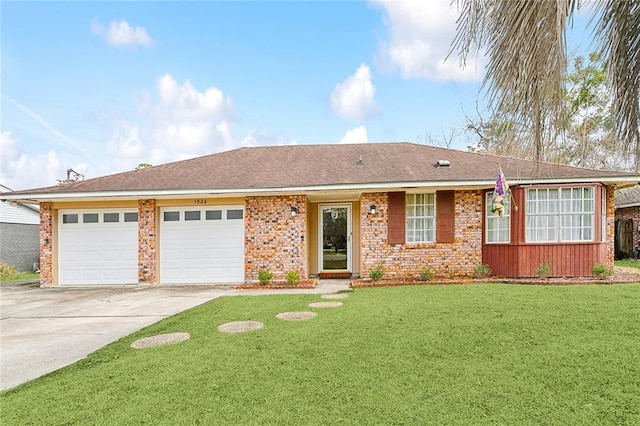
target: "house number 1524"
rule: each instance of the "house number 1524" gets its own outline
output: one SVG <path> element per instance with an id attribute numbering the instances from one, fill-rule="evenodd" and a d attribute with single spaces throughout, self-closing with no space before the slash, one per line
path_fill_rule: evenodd
<path id="1" fill-rule="evenodd" d="M 207 204 L 207 200 L 205 199 L 195 199 L 194 202 L 196 205 L 202 205 Z"/>

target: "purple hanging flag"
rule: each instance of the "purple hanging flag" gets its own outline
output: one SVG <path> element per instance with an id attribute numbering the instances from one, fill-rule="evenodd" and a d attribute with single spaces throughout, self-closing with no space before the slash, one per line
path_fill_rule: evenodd
<path id="1" fill-rule="evenodd" d="M 508 190 L 508 185 L 506 179 L 500 166 L 498 166 L 498 174 L 492 198 L 491 207 L 491 212 L 495 215 L 503 216 L 505 208 L 505 197 Z"/>

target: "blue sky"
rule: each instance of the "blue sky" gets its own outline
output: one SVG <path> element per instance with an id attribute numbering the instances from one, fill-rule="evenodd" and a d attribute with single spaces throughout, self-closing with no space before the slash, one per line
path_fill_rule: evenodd
<path id="1" fill-rule="evenodd" d="M 479 83 L 482 77 L 482 58 L 461 70 L 456 56 L 443 63 L 454 33 L 456 12 L 449 7 L 449 0 L 418 1 L 266 2 L 5 2 L 0 5 L 1 41 L 0 183 L 15 189 L 53 185 L 69 167 L 89 178 L 132 169 L 142 162 L 158 164 L 245 146 L 292 144 L 388 142 L 434 142 L 458 129 L 453 148 L 465 149 L 470 140 L 458 131 L 465 125 L 464 113 L 474 116 Z M 575 46 L 589 38 L 579 21 L 569 41 Z"/>

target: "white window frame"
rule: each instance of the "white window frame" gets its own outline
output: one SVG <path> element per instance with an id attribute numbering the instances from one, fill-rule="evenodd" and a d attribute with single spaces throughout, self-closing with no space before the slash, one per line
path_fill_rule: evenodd
<path id="1" fill-rule="evenodd" d="M 596 238 L 595 233 L 596 229 L 595 222 L 595 186 L 568 186 L 561 187 L 530 188 L 526 190 L 526 215 L 525 234 L 527 243 L 586 242 L 594 242 Z M 571 235 L 567 238 L 567 232 L 576 233 L 580 234 L 577 238 Z M 585 192 L 588 188 L 591 192 L 591 197 L 585 197 Z M 541 238 L 536 234 L 547 235 Z"/>
<path id="2" fill-rule="evenodd" d="M 502 216 L 494 215 L 491 211 L 491 200 L 494 192 L 492 191 L 486 193 L 485 224 L 485 244 L 507 244 L 511 242 L 511 219 L 510 215 L 511 207 L 511 198 L 510 194 L 505 194 L 504 199 L 504 208 Z M 507 231 L 507 240 L 491 240 L 490 236 L 493 235 L 501 236 L 501 231 Z"/>
<path id="3" fill-rule="evenodd" d="M 405 196 L 405 237 L 406 243 L 431 243 L 435 242 L 436 234 L 436 193 L 407 193 Z M 415 225 L 423 225 L 417 227 Z"/>

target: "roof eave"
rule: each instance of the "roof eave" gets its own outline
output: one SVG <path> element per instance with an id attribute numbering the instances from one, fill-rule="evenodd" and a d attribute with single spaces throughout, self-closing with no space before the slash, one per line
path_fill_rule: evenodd
<path id="1" fill-rule="evenodd" d="M 495 184 L 495 179 L 485 180 L 439 181 L 418 182 L 412 181 L 398 182 L 366 183 L 278 187 L 256 187 L 220 189 L 148 190 L 120 191 L 99 191 L 15 194 L 7 193 L 1 195 L 2 199 L 27 204 L 36 204 L 40 202 L 55 201 L 67 201 L 107 199 L 114 200 L 184 198 L 196 196 L 204 197 L 215 196 L 228 196 L 275 195 L 321 191 L 359 191 L 364 192 L 400 189 L 427 189 L 431 188 L 472 189 L 492 188 Z M 557 184 L 571 184 L 602 183 L 606 185 L 614 185 L 619 188 L 631 186 L 638 184 L 639 177 L 635 176 L 623 177 L 617 176 L 605 177 L 559 178 L 507 179 L 509 186 Z"/>
<path id="2" fill-rule="evenodd" d="M 631 208 L 636 207 L 640 207 L 640 202 L 636 201 L 637 202 L 632 202 L 621 204 L 616 204 L 614 205 L 615 209 Z"/>

